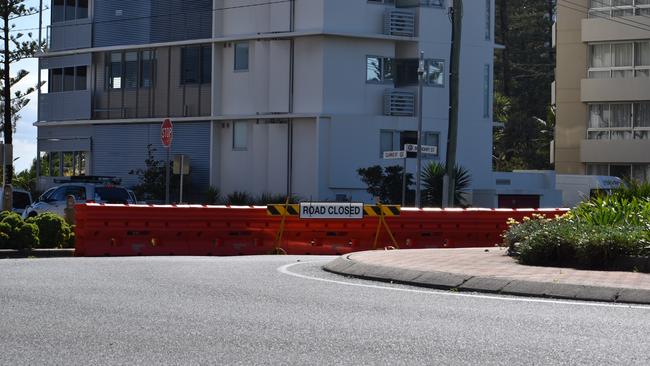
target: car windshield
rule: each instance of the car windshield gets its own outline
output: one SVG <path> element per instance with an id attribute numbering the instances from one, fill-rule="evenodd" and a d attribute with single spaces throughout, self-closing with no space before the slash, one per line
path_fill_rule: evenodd
<path id="1" fill-rule="evenodd" d="M 44 201 L 48 199 L 51 194 L 56 190 L 56 187 L 49 189 L 39 197 L 40 202 L 41 201 Z"/>
<path id="2" fill-rule="evenodd" d="M 95 197 L 96 201 L 101 202 L 119 204 L 123 204 L 132 203 L 129 194 L 125 188 L 115 187 L 95 187 Z"/>

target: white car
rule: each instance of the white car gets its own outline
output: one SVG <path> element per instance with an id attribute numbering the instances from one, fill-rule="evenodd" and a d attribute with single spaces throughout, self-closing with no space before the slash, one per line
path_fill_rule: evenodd
<path id="1" fill-rule="evenodd" d="M 75 203 L 82 203 L 90 202 L 103 203 L 134 204 L 131 197 L 126 188 L 110 184 L 87 183 L 81 182 L 70 182 L 49 189 L 38 198 L 37 201 L 27 208 L 22 214 L 23 218 L 32 217 L 45 212 L 52 212 L 64 217 L 64 210 L 66 207 L 66 198 L 71 195 L 75 197 Z"/>

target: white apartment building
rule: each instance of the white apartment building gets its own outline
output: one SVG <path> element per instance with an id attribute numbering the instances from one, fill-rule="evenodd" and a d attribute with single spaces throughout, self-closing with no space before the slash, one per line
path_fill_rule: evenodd
<path id="1" fill-rule="evenodd" d="M 356 170 L 374 165 L 401 165 L 401 161 L 382 160 L 383 151 L 401 150 L 404 143 L 415 143 L 417 126 L 417 58 L 424 51 L 427 69 L 422 108 L 424 144 L 438 146 L 438 154 L 424 159 L 445 162 L 449 106 L 449 64 L 451 27 L 446 0 L 216 0 L 164 1 L 52 0 L 53 20 L 50 30 L 50 48 L 40 59 L 41 69 L 49 73 L 49 84 L 39 97 L 38 144 L 41 163 L 41 184 L 46 184 L 57 176 L 76 174 L 120 176 L 128 186 L 138 182 L 128 171 L 144 166 L 148 144 L 156 148 L 156 158 L 165 158 L 159 135 L 161 119 L 170 117 L 175 125 L 172 153 L 191 157 L 190 196 L 200 202 L 200 194 L 212 185 L 225 194 L 240 190 L 255 194 L 290 192 L 305 199 L 370 201 Z M 494 0 L 466 0 L 463 14 L 458 163 L 471 172 L 473 190 L 494 190 L 492 167 Z M 407 170 L 415 174 L 415 159 L 408 159 Z"/>

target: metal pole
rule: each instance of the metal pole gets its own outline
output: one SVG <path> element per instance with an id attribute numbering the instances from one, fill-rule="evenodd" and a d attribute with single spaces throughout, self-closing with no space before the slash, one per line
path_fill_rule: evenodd
<path id="1" fill-rule="evenodd" d="M 418 71 L 418 119 L 417 142 L 417 149 L 416 154 L 417 158 L 416 181 L 415 204 L 417 208 L 421 208 L 421 172 L 422 156 L 421 152 L 422 138 L 422 130 L 423 118 L 422 114 L 423 108 L 423 79 L 425 70 L 424 59 L 424 52 L 420 52 L 420 57 Z"/>
<path id="2" fill-rule="evenodd" d="M 405 207 L 406 205 L 406 167 L 407 161 L 406 154 L 403 160 L 403 166 L 402 193 L 402 207 Z"/>
<path id="3" fill-rule="evenodd" d="M 39 0 L 39 26 L 38 33 L 39 51 L 43 51 L 40 48 L 40 44 L 42 40 L 42 33 L 43 11 L 43 0 Z M 38 87 L 37 92 L 37 98 L 40 102 L 41 90 L 41 86 L 42 80 L 40 64 L 40 57 L 37 61 L 37 68 L 38 72 L 37 79 L 37 83 Z M 37 121 L 40 122 L 41 118 L 41 109 L 37 107 Z M 37 177 L 40 176 L 39 168 L 37 164 Z M 40 154 L 37 150 L 37 155 Z"/>
<path id="4" fill-rule="evenodd" d="M 456 155 L 458 128 L 459 98 L 460 50 L 461 52 L 461 40 L 462 22 L 463 4 L 462 0 L 453 0 L 454 4 L 452 18 L 452 31 L 450 63 L 451 64 L 450 81 L 450 98 L 449 121 L 447 147 L 446 166 L 446 174 L 449 182 L 447 196 L 448 207 L 454 207 L 455 177 Z"/>
<path id="5" fill-rule="evenodd" d="M 181 155 L 180 158 L 180 191 L 179 204 L 183 204 L 183 188 L 184 168 L 184 155 Z"/>
<path id="6" fill-rule="evenodd" d="M 170 154 L 171 146 L 168 146 L 167 149 L 166 168 L 165 166 L 166 178 L 166 183 L 165 200 L 165 204 L 169 205 L 170 201 L 170 166 L 169 168 L 170 162 Z"/>

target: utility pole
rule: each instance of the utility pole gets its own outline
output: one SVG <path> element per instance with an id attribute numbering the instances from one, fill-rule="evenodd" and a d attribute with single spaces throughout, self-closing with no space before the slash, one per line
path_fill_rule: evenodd
<path id="1" fill-rule="evenodd" d="M 463 0 L 453 0 L 453 7 L 451 11 L 452 27 L 450 65 L 451 63 L 450 80 L 450 97 L 449 120 L 446 159 L 446 172 L 444 180 L 446 184 L 446 196 L 443 197 L 443 207 L 454 207 L 455 177 L 456 156 L 458 129 L 459 97 L 460 52 L 461 51 L 463 4 Z"/>
<path id="2" fill-rule="evenodd" d="M 416 208 L 422 208 L 421 201 L 421 169 L 422 157 L 421 150 L 422 140 L 423 118 L 422 114 L 423 108 L 423 88 L 425 68 L 424 52 L 420 52 L 419 66 L 417 71 L 418 75 L 418 118 L 417 141 L 417 149 L 416 154 L 417 158 L 416 177 L 416 181 L 415 204 Z"/>

